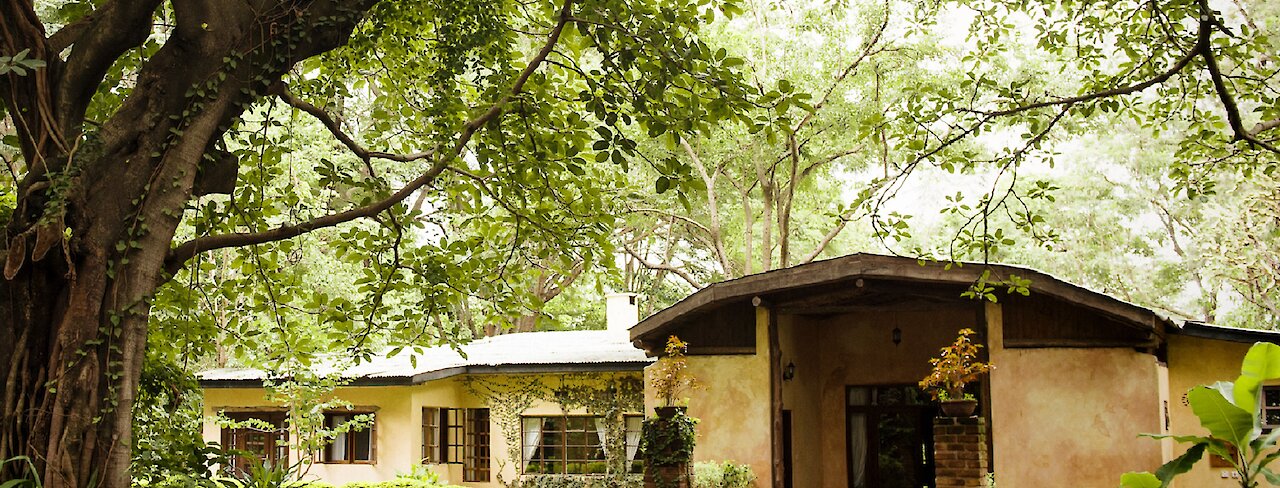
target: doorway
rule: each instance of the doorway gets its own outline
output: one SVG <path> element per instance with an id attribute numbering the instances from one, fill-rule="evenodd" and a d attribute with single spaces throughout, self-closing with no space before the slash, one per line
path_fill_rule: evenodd
<path id="1" fill-rule="evenodd" d="M 846 435 L 848 482 L 849 488 L 931 488 L 935 487 L 932 421 L 937 409 L 927 395 L 914 385 L 891 385 L 887 386 L 851 386 L 847 388 Z"/>

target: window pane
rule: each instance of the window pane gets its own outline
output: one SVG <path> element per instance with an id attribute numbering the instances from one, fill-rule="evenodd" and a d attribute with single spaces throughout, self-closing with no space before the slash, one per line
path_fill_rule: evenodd
<path id="1" fill-rule="evenodd" d="M 353 444 L 353 452 L 352 459 L 359 461 L 371 461 L 371 450 L 372 438 L 370 429 L 363 430 L 351 433 Z"/>
<path id="2" fill-rule="evenodd" d="M 870 389 L 865 387 L 853 387 L 848 389 L 848 394 L 847 405 L 852 406 L 862 406 L 870 404 Z"/>
<path id="3" fill-rule="evenodd" d="M 347 453 L 347 433 L 340 433 L 335 436 L 332 442 L 327 448 L 328 454 L 326 458 L 327 461 L 343 461 L 348 460 Z"/>

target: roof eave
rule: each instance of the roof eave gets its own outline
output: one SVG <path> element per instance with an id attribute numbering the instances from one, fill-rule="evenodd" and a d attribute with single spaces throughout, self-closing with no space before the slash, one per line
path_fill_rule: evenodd
<path id="1" fill-rule="evenodd" d="M 920 264 L 915 259 L 868 254 L 855 254 L 752 275 L 711 285 L 691 295 L 678 303 L 643 320 L 629 330 L 632 341 L 641 341 L 672 326 L 685 316 L 719 304 L 790 290 L 858 279 L 873 279 L 956 284 L 972 283 L 980 278 L 984 270 L 995 270 L 997 275 L 1016 275 L 1031 280 L 1030 290 L 1062 298 L 1150 330 L 1157 330 L 1157 322 L 1175 326 L 1173 321 L 1150 310 L 1061 280 L 1034 269 L 1005 265 L 986 265 L 979 263 L 962 263 L 952 266 L 935 263 Z"/>
<path id="2" fill-rule="evenodd" d="M 609 372 L 640 372 L 653 360 L 646 359 L 641 361 L 619 361 L 592 363 L 511 364 L 497 365 L 477 365 L 449 368 L 411 375 L 403 375 L 355 378 L 346 386 L 359 387 L 386 386 L 409 386 L 462 375 L 525 374 L 547 374 Z M 262 388 L 263 379 L 201 379 L 198 383 L 203 388 Z"/>

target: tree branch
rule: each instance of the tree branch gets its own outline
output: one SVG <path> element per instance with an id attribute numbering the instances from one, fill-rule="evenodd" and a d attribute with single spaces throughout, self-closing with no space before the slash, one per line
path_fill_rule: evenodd
<path id="1" fill-rule="evenodd" d="M 630 212 L 639 213 L 647 213 L 658 214 L 684 222 L 708 234 L 713 234 L 710 228 L 695 220 L 686 216 L 676 214 L 672 212 L 660 209 L 652 208 L 635 208 L 630 210 Z"/>
<path id="2" fill-rule="evenodd" d="M 1280 118 L 1274 119 L 1257 123 L 1250 132 L 1252 135 L 1256 136 L 1265 131 L 1280 127 Z"/>
<path id="3" fill-rule="evenodd" d="M 985 115 L 997 117 L 1011 115 L 1036 109 L 1064 105 L 1068 105 L 1100 99 L 1136 93 L 1166 81 L 1189 65 L 1194 58 L 1200 55 L 1200 50 L 1194 47 L 1168 69 L 1140 83 L 1108 89 L 1077 96 L 1028 104 L 1003 110 L 991 111 L 973 111 Z M 1200 35 L 1207 40 L 1208 32 L 1201 32 Z"/>
<path id="4" fill-rule="evenodd" d="M 680 143 L 682 147 L 691 160 L 707 187 L 708 209 L 710 220 L 710 227 L 705 229 L 712 240 L 713 248 L 722 268 L 726 272 L 730 271 L 731 265 L 724 246 L 721 221 L 719 213 L 719 207 L 718 196 L 715 186 L 717 174 L 708 172 L 700 158 L 685 138 L 681 138 Z"/>
<path id="5" fill-rule="evenodd" d="M 684 269 L 665 263 L 655 263 L 646 259 L 629 246 L 623 246 L 625 251 L 634 258 L 647 269 L 670 272 L 678 276 L 696 289 L 701 289 L 706 287 L 700 282 L 689 274 Z"/>
<path id="6" fill-rule="evenodd" d="M 287 239 L 319 229 L 334 226 L 361 218 L 368 218 L 387 210 L 405 200 L 417 190 L 434 181 L 463 150 L 477 131 L 500 114 L 508 103 L 522 92 L 523 86 L 552 51 L 570 17 L 573 0 L 564 0 L 559 13 L 559 20 L 541 49 L 531 60 L 515 81 L 507 94 L 491 105 L 488 110 L 467 122 L 463 127 L 451 151 L 438 156 L 435 163 L 424 173 L 387 198 L 359 207 L 295 224 L 285 225 L 267 231 L 213 235 L 191 239 L 171 250 L 165 264 L 166 271 L 172 275 L 182 268 L 187 260 L 200 253 L 222 248 L 248 246 Z"/>
<path id="7" fill-rule="evenodd" d="M 1226 112 L 1229 125 L 1234 134 L 1233 141 L 1245 141 L 1253 145 L 1275 153 L 1280 154 L 1280 148 L 1258 138 L 1250 131 L 1245 129 L 1239 108 L 1223 76 L 1210 42 L 1209 35 L 1215 25 L 1219 25 L 1219 21 L 1215 17 L 1206 0 L 1200 0 L 1201 13 L 1200 28 L 1201 35 L 1196 49 L 1204 60 L 1216 93 Z"/>
<path id="8" fill-rule="evenodd" d="M 56 113 L 65 132 L 70 133 L 80 126 L 90 101 L 110 68 L 123 53 L 142 44 L 150 34 L 152 17 L 163 0 L 114 0 L 92 13 L 57 32 L 48 40 L 53 56 L 70 46 L 72 48 L 57 84 L 57 102 Z"/>
<path id="9" fill-rule="evenodd" d="M 310 115 L 318 120 L 345 146 L 358 157 L 366 161 L 372 158 L 383 159 L 400 162 L 409 162 L 431 157 L 435 151 L 427 151 L 411 154 L 399 154 L 376 151 L 372 151 L 362 146 L 341 129 L 341 124 L 325 110 L 297 97 L 290 92 L 287 85 L 282 81 L 270 86 L 269 93 L 275 95 L 289 105 Z"/>
<path id="10" fill-rule="evenodd" d="M 847 225 L 852 215 L 841 215 L 839 223 L 825 235 L 821 241 L 816 245 L 814 249 L 799 262 L 799 264 L 806 264 L 811 262 L 817 258 L 842 231 Z"/>

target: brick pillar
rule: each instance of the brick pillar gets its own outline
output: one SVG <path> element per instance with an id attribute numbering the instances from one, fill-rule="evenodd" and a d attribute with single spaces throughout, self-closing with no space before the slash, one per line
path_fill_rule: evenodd
<path id="1" fill-rule="evenodd" d="M 933 435 L 937 488 L 962 488 L 983 487 L 989 466 L 988 454 L 988 440 L 985 419 L 978 417 L 955 418 L 949 417 L 939 417 L 934 419 L 934 428 Z"/>

